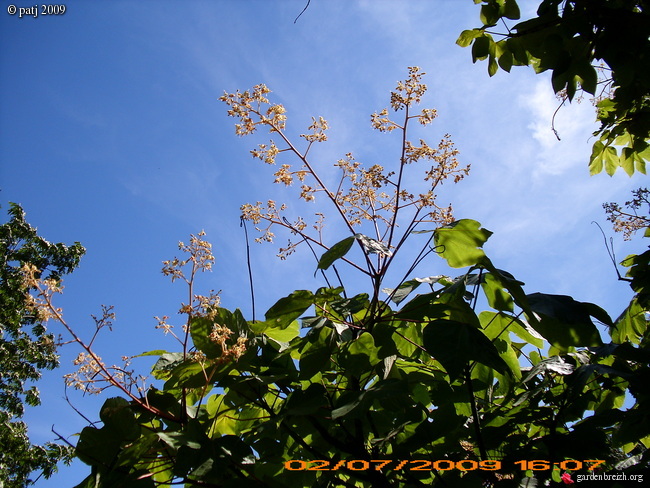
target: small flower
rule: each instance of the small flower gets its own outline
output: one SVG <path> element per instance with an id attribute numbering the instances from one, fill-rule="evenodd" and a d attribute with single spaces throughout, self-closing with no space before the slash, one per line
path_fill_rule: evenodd
<path id="1" fill-rule="evenodd" d="M 418 117 L 418 120 L 422 125 L 426 125 L 432 122 L 437 116 L 437 111 L 434 109 L 423 109 L 421 113 Z"/>
<path id="2" fill-rule="evenodd" d="M 314 193 L 314 189 L 308 185 L 302 185 L 301 187 L 301 191 L 300 198 L 304 199 L 307 202 L 315 200 Z"/>
<path id="3" fill-rule="evenodd" d="M 327 140 L 327 136 L 324 132 L 329 128 L 327 121 L 321 116 L 318 120 L 312 116 L 312 124 L 307 128 L 312 131 L 312 134 L 301 134 L 300 137 L 302 137 L 309 142 L 323 142 Z"/>
<path id="4" fill-rule="evenodd" d="M 398 124 L 388 118 L 388 111 L 385 107 L 378 115 L 376 112 L 371 115 L 371 124 L 373 128 L 382 132 L 390 132 L 400 127 Z"/>
<path id="5" fill-rule="evenodd" d="M 573 484 L 574 482 L 571 477 L 570 473 L 566 472 L 561 476 L 562 481 L 566 484 Z"/>
<path id="6" fill-rule="evenodd" d="M 287 164 L 283 164 L 279 170 L 274 174 L 275 178 L 274 183 L 283 183 L 287 186 L 290 186 L 293 182 L 293 175 L 289 170 L 291 166 Z"/>

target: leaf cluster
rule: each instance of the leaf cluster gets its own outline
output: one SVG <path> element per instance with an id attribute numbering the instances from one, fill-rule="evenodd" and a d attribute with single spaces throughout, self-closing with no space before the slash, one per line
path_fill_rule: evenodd
<path id="1" fill-rule="evenodd" d="M 142 355 L 158 357 L 150 372 L 157 382 L 139 396 L 108 399 L 101 411 L 102 425 L 91 425 L 82 430 L 76 453 L 93 471 L 79 487 L 153 486 L 286 487 L 292 486 L 353 487 L 516 487 L 562 482 L 560 469 L 523 469 L 516 461 L 537 460 L 552 463 L 583 459 L 573 472 L 589 474 L 588 459 L 598 461 L 601 470 L 634 473 L 649 468 L 650 422 L 648 415 L 648 271 L 650 252 L 625 260 L 636 297 L 624 314 L 615 321 L 600 307 L 568 296 L 524 291 L 524 284 L 492 263 L 483 247 L 493 233 L 471 219 L 440 221 L 425 218 L 404 186 L 404 171 L 418 159 L 435 161 L 427 175 L 435 187 L 449 172 L 448 160 L 422 141 L 418 147 L 408 141 L 408 121 L 431 122 L 436 112 L 409 113 L 426 91 L 417 68 L 409 68 L 409 77 L 391 93 L 391 107 L 405 112 L 402 123 L 390 119 L 386 108 L 370 118 L 375 130 L 401 133 L 401 156 L 394 171 L 361 167 L 351 156 L 337 163 L 343 174 L 336 190 L 329 189 L 307 157 L 313 143 L 325 141 L 325 120 L 314 118 L 302 152 L 286 137 L 284 109 L 269 102 L 265 85 L 221 97 L 239 122 L 235 132 L 247 136 L 263 126 L 281 139 L 283 147 L 272 141 L 252 154 L 270 165 L 285 150 L 297 157 L 302 167 L 296 171 L 284 163 L 275 175 L 279 183 L 312 182 L 301 198 L 322 192 L 347 228 L 344 238 L 330 245 L 320 233 L 316 238 L 281 216 L 284 206 L 273 203 L 243 206 L 243 218 L 289 229 L 310 245 L 327 285 L 314 290 L 296 290 L 269 307 L 262 320 L 247 320 L 239 309 L 229 311 L 217 302 L 193 299 L 179 311 L 187 315 L 181 351 L 150 351 Z M 164 273 L 185 282 L 194 298 L 194 277 L 201 266 L 212 266 L 208 244 L 200 238 L 201 246 L 178 246 L 191 257 L 165 262 Z M 386 287 L 395 257 L 419 234 L 428 238 L 410 265 L 396 271 L 403 277 L 392 289 Z M 366 293 L 348 294 L 336 266 L 346 266 L 371 280 Z M 438 254 L 457 275 L 416 276 L 417 266 L 429 255 Z M 387 208 L 370 190 L 391 187 Z M 362 215 L 371 232 L 361 233 L 351 215 Z M 454 466 L 472 466 L 477 469 L 440 469 L 439 460 Z M 635 398 L 631 408 L 623 409 L 628 392 Z M 327 274 L 334 273 L 341 286 L 332 286 Z M 411 212 L 402 220 L 396 218 L 405 208 Z M 163 318 L 159 327 L 172 330 Z M 407 469 L 414 463 L 426 469 Z M 340 197 L 354 195 L 353 202 Z"/>
<path id="2" fill-rule="evenodd" d="M 55 337 L 47 331 L 43 320 L 30 305 L 29 293 L 34 289 L 26 283 L 21 269 L 27 264 L 37 270 L 37 277 L 58 282 L 62 275 L 73 272 L 86 250 L 77 242 L 70 246 L 60 243 L 50 243 L 38 235 L 36 230 L 25 219 L 25 213 L 19 205 L 11 203 L 8 210 L 9 220 L 0 226 L 0 325 L 0 443 L 3 447 L 0 451 L 0 485 L 18 487 L 28 483 L 30 472 L 40 470 L 47 478 L 55 470 L 57 461 L 70 458 L 70 452 L 64 447 L 53 444 L 43 446 L 31 445 L 25 424 L 17 420 L 24 414 L 24 405 L 39 405 L 40 401 L 38 388 L 29 384 L 41 378 L 41 371 L 45 369 L 51 370 L 58 366 Z"/>
<path id="3" fill-rule="evenodd" d="M 599 138 L 594 144 L 589 164 L 591 175 L 604 171 L 611 176 L 620 166 L 629 176 L 638 171 L 645 174 L 650 152 L 648 142 L 650 135 L 650 7 L 646 1 L 628 0 L 544 0 L 540 2 L 536 17 L 510 25 L 511 21 L 520 20 L 521 14 L 516 0 L 473 0 L 482 6 L 480 12 L 481 27 L 462 32 L 456 43 L 463 47 L 471 46 L 473 61 L 487 60 L 490 77 L 500 69 L 509 72 L 513 66 L 531 66 L 538 73 L 551 70 L 552 89 L 570 102 L 580 89 L 594 96 L 597 107 L 597 118 L 602 126 L 593 134 Z M 494 31 L 504 26 L 505 32 Z"/>
<path id="4" fill-rule="evenodd" d="M 518 486 L 527 479 L 561 481 L 559 470 L 524 472 L 513 463 L 521 459 L 544 459 L 554 463 L 569 459 L 602 459 L 607 470 L 621 469 L 630 474 L 647 465 L 646 449 L 650 441 L 647 413 L 648 384 L 647 320 L 637 317 L 631 330 L 625 317 L 614 321 L 599 307 L 564 296 L 524 292 L 522 283 L 493 265 L 482 249 L 491 233 L 474 221 L 464 220 L 434 231 L 434 240 L 447 264 L 465 271 L 457 278 L 439 277 L 406 281 L 377 315 L 366 293 L 347 298 L 342 288 L 321 288 L 314 292 L 299 290 L 277 301 L 266 313 L 263 321 L 246 321 L 239 310 L 218 309 L 211 318 L 195 318 L 189 330 L 198 355 L 153 351 L 159 357 L 151 373 L 165 383 L 160 389 L 152 387 L 138 404 L 117 398 L 108 400 L 102 409 L 103 427 L 89 426 L 82 433 L 76 452 L 94 471 L 80 486 L 187 486 L 402 486 Z M 500 470 L 412 470 L 397 468 L 399 460 L 421 460 L 424 464 L 443 459 L 453 462 L 499 460 Z M 230 330 L 229 345 L 238 337 L 245 338 L 245 351 L 236 358 L 227 356 L 212 332 L 217 327 Z M 647 258 L 634 261 L 630 274 L 647 276 Z M 594 321 L 607 325 L 612 341 L 604 344 Z M 645 278 L 634 284 L 640 300 L 647 300 Z M 637 401 L 626 413 L 622 409 L 627 390 Z M 476 311 L 479 294 L 488 308 Z M 306 469 L 322 463 L 329 468 L 316 470 Z M 430 290 L 413 295 L 422 284 Z M 338 258 L 331 253 L 320 265 Z M 545 344 L 551 345 L 547 356 L 541 352 Z M 145 405 L 165 415 L 154 415 Z M 360 462 L 369 469 L 354 469 Z"/>

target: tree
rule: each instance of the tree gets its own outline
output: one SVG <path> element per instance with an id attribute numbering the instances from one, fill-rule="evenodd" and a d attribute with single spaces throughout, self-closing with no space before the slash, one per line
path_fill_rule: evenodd
<path id="1" fill-rule="evenodd" d="M 451 207 L 438 205 L 436 195 L 444 181 L 459 182 L 469 171 L 457 161 L 457 151 L 446 134 L 437 145 L 409 140 L 414 123 L 428 125 L 437 117 L 433 109 L 415 109 L 427 89 L 417 68 L 410 68 L 408 77 L 391 94 L 390 103 L 399 120 L 385 108 L 370 116 L 373 128 L 389 134 L 397 130 L 401 153 L 393 168 L 365 167 L 350 152 L 335 164 L 339 176 L 330 187 L 309 155 L 327 138 L 327 121 L 316 117 L 298 145 L 286 135 L 284 107 L 270 102 L 266 85 L 222 96 L 230 115 L 239 119 L 235 132 L 243 137 L 265 127 L 275 139 L 258 145 L 252 156 L 274 166 L 275 183 L 298 186 L 299 198 L 307 202 L 320 197 L 329 202 L 345 233 L 336 240 L 322 233 L 324 214 L 316 214 L 314 223 L 289 213 L 290 207 L 271 201 L 242 205 L 242 217 L 258 226 L 261 241 L 272 241 L 278 228 L 287 231 L 292 239 L 279 252 L 283 258 L 304 244 L 314 253 L 314 269 L 322 274 L 325 286 L 313 291 L 300 289 L 280 299 L 265 313 L 264 320 L 246 320 L 241 311 L 221 308 L 216 294 L 196 295 L 197 275 L 213 265 L 211 247 L 201 232 L 178 246 L 187 256 L 163 262 L 163 273 L 188 285 L 191 301 L 180 306 L 187 319 L 179 330 L 163 316 L 157 326 L 177 339 L 180 351 L 152 351 L 142 355 L 156 357 L 150 387 L 132 391 L 124 381 L 124 369 L 110 370 L 86 344 L 77 386 L 87 389 L 102 381 L 119 387 L 124 397 L 108 398 L 100 412 L 102 425 L 90 425 L 82 430 L 75 454 L 93 470 L 80 487 L 139 486 L 343 486 L 347 487 L 490 486 L 541 486 L 545 481 L 568 482 L 572 477 L 623 471 L 629 479 L 648 468 L 648 382 L 647 256 L 629 262 L 637 304 L 615 321 L 601 308 L 566 296 L 525 292 L 522 283 L 492 263 L 482 248 L 492 233 L 473 220 L 454 220 Z M 418 276 L 417 266 L 438 256 L 442 257 L 456 276 Z M 349 294 L 348 271 L 366 278 L 367 292 Z M 409 189 L 406 173 L 422 169 L 423 185 Z M 56 310 L 46 286 L 37 284 L 44 309 Z M 605 324 L 611 338 L 606 344 L 593 321 Z M 636 401 L 627 411 L 621 410 L 628 390 Z"/>
<path id="2" fill-rule="evenodd" d="M 579 90 L 592 94 L 597 108 L 597 118 L 602 126 L 593 134 L 599 138 L 594 144 L 589 164 L 591 174 L 599 173 L 604 169 L 610 176 L 620 167 L 631 176 L 636 171 L 646 173 L 646 163 L 650 158 L 650 35 L 650 7 L 646 0 L 543 0 L 539 5 L 537 16 L 510 26 L 510 21 L 520 19 L 520 10 L 516 0 L 473 0 L 477 4 L 481 3 L 481 27 L 462 32 L 457 42 L 462 47 L 472 46 L 472 60 L 487 60 L 490 77 L 500 69 L 509 72 L 513 66 L 532 66 L 537 73 L 551 70 L 553 90 L 564 100 L 571 101 Z M 505 28 L 505 32 L 494 32 L 500 24 Z"/>
<path id="3" fill-rule="evenodd" d="M 34 406 L 40 404 L 38 388 L 31 384 L 40 378 L 42 369 L 52 370 L 58 366 L 57 347 L 55 337 L 47 331 L 45 323 L 49 315 L 36 312 L 29 292 L 34 289 L 34 280 L 46 281 L 56 288 L 62 275 L 73 272 L 85 250 L 78 242 L 70 246 L 49 243 L 37 234 L 37 230 L 26 222 L 24 212 L 19 205 L 11 203 L 9 209 L 10 220 L 0 226 L 0 352 L 0 457 L 0 486 L 11 487 L 21 487 L 31 483 L 30 473 L 40 471 L 47 478 L 54 472 L 58 461 L 71 459 L 72 451 L 65 446 L 49 443 L 43 446 L 31 444 L 27 434 L 27 427 L 20 419 L 24 413 L 24 404 Z"/>

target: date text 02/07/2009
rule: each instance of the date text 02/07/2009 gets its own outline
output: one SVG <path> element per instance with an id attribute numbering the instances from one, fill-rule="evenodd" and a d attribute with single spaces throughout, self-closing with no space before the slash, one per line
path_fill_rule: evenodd
<path id="1" fill-rule="evenodd" d="M 432 470 L 445 471 L 456 469 L 463 471 L 483 470 L 488 471 L 497 471 L 502 469 L 502 462 L 498 460 L 484 460 L 480 461 L 470 460 L 455 461 L 444 459 L 435 461 L 423 460 L 364 460 L 356 459 L 333 462 L 328 460 L 287 460 L 284 464 L 286 470 L 297 471 L 307 470 L 314 471 L 335 471 L 341 469 L 357 471 L 391 469 L 396 471 L 400 470 L 419 471 L 428 471 Z M 606 461 L 602 460 L 566 460 L 559 462 L 552 462 L 544 460 L 522 460 L 512 463 L 522 470 L 528 470 L 539 471 L 552 469 L 571 470 L 580 470 L 584 468 L 593 471 Z"/>

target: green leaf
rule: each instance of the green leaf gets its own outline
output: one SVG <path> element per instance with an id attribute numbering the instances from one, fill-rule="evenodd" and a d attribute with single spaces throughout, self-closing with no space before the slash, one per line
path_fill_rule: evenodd
<path id="1" fill-rule="evenodd" d="M 479 29 L 473 29 L 467 30 L 462 31 L 459 37 L 455 43 L 461 47 L 467 47 L 471 44 L 474 39 L 483 35 L 483 32 Z"/>
<path id="2" fill-rule="evenodd" d="M 596 141 L 592 148 L 592 154 L 591 152 L 589 167 L 590 175 L 594 175 L 602 172 L 603 168 L 603 153 L 605 146 L 601 141 Z"/>
<path id="3" fill-rule="evenodd" d="M 362 293 L 350 298 L 340 298 L 336 300 L 332 300 L 330 303 L 332 309 L 342 317 L 344 317 L 348 315 L 357 313 L 367 308 L 369 304 L 368 294 Z"/>
<path id="4" fill-rule="evenodd" d="M 583 63 L 579 64 L 576 70 L 578 75 L 580 78 L 580 85 L 583 90 L 593 95 L 595 94 L 597 86 L 598 78 L 596 70 L 588 61 Z"/>
<path id="5" fill-rule="evenodd" d="M 128 401 L 120 397 L 114 397 L 106 400 L 100 412 L 100 417 L 105 427 L 113 434 L 124 440 L 133 440 L 139 437 L 140 433 L 140 426 L 136 421 L 134 413 Z"/>
<path id="6" fill-rule="evenodd" d="M 274 340 L 280 343 L 287 344 L 293 339 L 299 335 L 300 325 L 298 321 L 293 321 L 289 326 L 283 329 L 276 328 L 272 327 L 266 327 L 262 332 L 269 337 Z"/>
<path id="7" fill-rule="evenodd" d="M 405 282 L 400 285 L 397 290 L 387 289 L 381 290 L 386 293 L 391 294 L 392 292 L 392 301 L 396 304 L 400 303 L 414 290 L 423 282 L 417 279 L 413 279 Z"/>
<path id="8" fill-rule="evenodd" d="M 407 384 L 403 381 L 395 379 L 388 379 L 379 381 L 365 391 L 359 392 L 350 392 L 341 396 L 336 408 L 332 410 L 331 415 L 332 419 L 337 419 L 348 416 L 353 412 L 356 418 L 364 412 L 362 411 L 375 401 L 378 401 L 383 409 L 393 412 L 400 410 L 406 407 L 404 400 L 409 394 Z"/>
<path id="9" fill-rule="evenodd" d="M 520 10 L 516 0 L 505 0 L 505 3 L 502 9 L 502 15 L 507 18 L 512 20 L 516 20 L 521 17 Z"/>
<path id="10" fill-rule="evenodd" d="M 628 147 L 623 147 L 621 156 L 620 161 L 621 166 L 628 175 L 629 176 L 633 176 L 635 169 L 635 152 L 632 148 Z"/>
<path id="11" fill-rule="evenodd" d="M 218 343 L 210 339 L 210 335 L 215 325 L 213 321 L 204 317 L 197 317 L 191 320 L 190 332 L 194 345 L 209 358 L 212 359 L 220 357 L 223 352 L 222 346 Z M 221 324 L 226 326 L 226 324 Z"/>
<path id="12" fill-rule="evenodd" d="M 205 373 L 205 367 L 200 363 L 188 359 L 174 368 L 165 384 L 165 391 L 179 387 L 188 388 L 198 388 L 204 386 L 206 382 Z M 220 366 L 220 368 L 227 369 L 232 368 L 232 363 L 225 363 Z"/>
<path id="13" fill-rule="evenodd" d="M 497 349 L 482 331 L 471 325 L 447 320 L 436 320 L 425 327 L 423 335 L 423 344 L 426 350 L 444 367 L 452 381 L 459 377 L 470 362 L 475 361 L 485 365 L 503 374 L 510 374 L 510 369 L 505 361 L 501 358 Z"/>
<path id="14" fill-rule="evenodd" d="M 567 362 L 563 356 L 554 356 L 541 361 L 533 366 L 522 381 L 526 383 L 535 376 L 546 372 L 550 372 L 565 376 L 571 375 L 575 370 L 575 366 L 572 362 Z"/>
<path id="15" fill-rule="evenodd" d="M 488 67 L 488 73 L 490 77 L 495 75 L 497 73 L 499 65 L 498 64 L 495 57 L 492 55 L 489 56 Z"/>
<path id="16" fill-rule="evenodd" d="M 339 356 L 339 360 L 343 371 L 353 375 L 359 376 L 371 370 L 374 366 L 380 362 L 378 355 L 378 350 L 375 344 L 372 334 L 364 332 L 356 339 L 346 344 L 347 348 Z"/>
<path id="17" fill-rule="evenodd" d="M 508 51 L 506 51 L 498 58 L 498 63 L 501 68 L 502 69 L 507 72 L 510 72 L 514 60 L 512 52 Z"/>
<path id="18" fill-rule="evenodd" d="M 490 273 L 483 274 L 483 279 L 481 285 L 482 288 L 490 306 L 496 310 L 513 312 L 514 308 L 514 302 L 512 296 L 505 291 L 501 281 L 494 275 Z"/>
<path id="19" fill-rule="evenodd" d="M 318 335 L 308 341 L 306 347 L 301 354 L 299 359 L 300 379 L 309 379 L 318 373 L 328 369 L 330 366 L 330 358 L 335 344 L 332 338 L 332 330 L 328 327 L 323 327 L 318 331 Z"/>
<path id="20" fill-rule="evenodd" d="M 603 345 L 599 333 L 589 316 L 595 312 L 591 309 L 596 306 L 592 304 L 584 304 L 575 300 L 570 296 L 535 293 L 527 295 L 530 308 L 542 319 L 537 323 L 533 324 L 534 328 L 554 346 L 564 352 L 571 347 L 586 347 Z"/>
<path id="21" fill-rule="evenodd" d="M 517 337 L 538 348 L 542 348 L 544 344 L 544 339 L 534 329 L 523 322 L 516 317 L 500 312 L 497 313 L 488 311 L 483 311 L 479 316 L 482 324 L 489 324 L 500 331 L 505 331 L 504 334 L 514 333 Z M 490 334 L 486 334 L 490 337 Z"/>
<path id="22" fill-rule="evenodd" d="M 295 390 L 287 399 L 284 412 L 289 415 L 301 416 L 318 414 L 323 410 L 328 407 L 327 393 L 324 387 L 320 384 L 312 382 L 306 390 Z"/>
<path id="23" fill-rule="evenodd" d="M 122 443 L 136 440 L 140 435 L 140 425 L 136 422 L 134 414 L 129 403 L 124 398 L 117 397 L 106 399 L 100 411 L 100 418 L 105 425 L 100 429 L 93 427 L 85 427 L 82 431 L 76 447 L 76 455 L 85 463 L 91 465 L 101 464 L 108 465 L 113 463 L 119 452 Z"/>
<path id="24" fill-rule="evenodd" d="M 266 312 L 265 317 L 267 322 L 273 327 L 284 329 L 290 326 L 294 320 L 300 317 L 314 302 L 314 296 L 312 292 L 307 290 L 299 290 L 293 292 L 288 296 L 280 299 Z"/>
<path id="25" fill-rule="evenodd" d="M 481 6 L 480 17 L 481 22 L 486 26 L 494 26 L 498 21 L 500 17 L 499 14 L 499 9 L 495 5 L 491 4 L 485 4 Z"/>
<path id="26" fill-rule="evenodd" d="M 646 318 L 646 312 L 645 308 L 641 306 L 637 299 L 633 299 L 625 310 L 617 320 L 615 326 L 611 331 L 611 336 L 614 341 L 618 343 L 623 343 L 629 341 L 635 344 L 639 344 L 647 329 L 648 325 L 648 321 Z"/>
<path id="27" fill-rule="evenodd" d="M 339 242 L 335 244 L 321 256 L 320 260 L 319 260 L 317 269 L 327 270 L 336 260 L 346 255 L 351 248 L 355 240 L 353 236 L 346 238 Z"/>
<path id="28" fill-rule="evenodd" d="M 156 356 L 160 356 L 169 352 L 165 350 L 153 350 L 151 351 L 144 352 L 138 355 L 133 356 L 133 357 L 137 357 Z"/>
<path id="29" fill-rule="evenodd" d="M 152 372 L 153 376 L 157 379 L 167 379 L 173 369 L 184 361 L 184 357 L 183 353 L 166 353 L 162 354 L 152 368 Z"/>
<path id="30" fill-rule="evenodd" d="M 438 297 L 438 293 L 427 293 L 423 295 L 417 295 L 400 310 L 396 312 L 395 317 L 402 320 L 414 320 L 419 322 L 423 322 L 429 319 L 438 319 L 445 316 L 449 308 L 447 305 L 437 302 Z"/>
<path id="31" fill-rule="evenodd" d="M 361 404 L 364 399 L 366 393 L 365 391 L 360 394 L 355 396 L 352 401 L 346 402 L 342 405 L 332 410 L 331 415 L 332 419 L 335 420 L 339 418 L 347 416 L 351 412 L 352 412 Z M 347 401 L 347 397 L 343 394 L 341 398 Z"/>
<path id="32" fill-rule="evenodd" d="M 194 345 L 210 359 L 218 358 L 222 355 L 223 351 L 221 344 L 217 342 L 210 337 L 216 324 L 228 328 L 232 333 L 227 340 L 228 345 L 233 344 L 241 337 L 247 337 L 250 329 L 239 308 L 232 312 L 224 308 L 219 307 L 213 310 L 214 315 L 213 318 L 201 317 L 194 317 L 191 322 L 190 331 Z"/>
<path id="33" fill-rule="evenodd" d="M 611 146 L 607 146 L 604 151 L 603 158 L 604 156 L 605 171 L 609 176 L 613 176 L 620 164 L 619 157 L 616 148 Z"/>
<path id="34" fill-rule="evenodd" d="M 484 33 L 481 37 L 477 37 L 474 41 L 472 48 L 472 52 L 473 62 L 480 60 L 486 59 L 488 57 L 490 49 L 490 43 L 492 40 L 490 36 Z"/>
<path id="35" fill-rule="evenodd" d="M 507 52 L 511 52 L 514 59 L 514 64 L 524 66 L 529 64 L 530 60 L 529 53 L 525 47 L 523 42 L 519 38 L 513 37 L 514 38 L 509 38 L 505 41 L 507 49 L 506 53 Z"/>
<path id="36" fill-rule="evenodd" d="M 567 71 L 563 69 L 553 69 L 553 71 L 551 79 L 554 92 L 557 93 L 566 88 L 568 92 L 569 100 L 571 100 L 572 96 L 570 92 L 571 87 L 569 81 L 569 77 Z M 569 83 L 569 86 L 566 85 Z"/>
<path id="37" fill-rule="evenodd" d="M 114 436 L 110 436 L 106 429 L 98 429 L 94 427 L 84 427 L 81 432 L 75 451 L 76 456 L 83 462 L 91 466 L 99 463 L 108 464 L 112 463 L 118 452 L 120 443 L 119 439 Z"/>
<path id="38" fill-rule="evenodd" d="M 184 432 L 158 432 L 157 434 L 160 439 L 166 444 L 173 449 L 177 450 L 184 446 L 189 448 L 195 450 L 201 449 L 201 444 L 195 439 L 190 435 Z"/>
<path id="39" fill-rule="evenodd" d="M 502 315 L 494 315 L 490 312 L 482 312 L 479 316 L 485 335 L 492 341 L 500 356 L 508 366 L 513 377 L 518 379 L 521 378 L 521 371 L 519 361 L 517 354 L 512 347 L 509 334 L 509 329 L 512 322 L 505 320 Z"/>
<path id="40" fill-rule="evenodd" d="M 479 222 L 468 219 L 461 219 L 450 224 L 436 229 L 434 236 L 434 242 L 439 252 L 451 267 L 458 268 L 474 265 L 480 262 L 485 256 L 484 250 L 480 249 L 492 234 L 491 231 L 481 228 Z"/>

